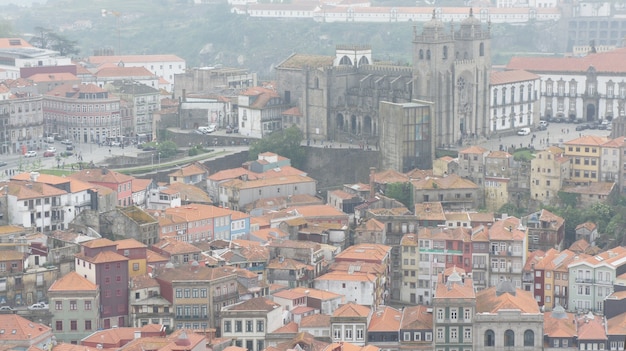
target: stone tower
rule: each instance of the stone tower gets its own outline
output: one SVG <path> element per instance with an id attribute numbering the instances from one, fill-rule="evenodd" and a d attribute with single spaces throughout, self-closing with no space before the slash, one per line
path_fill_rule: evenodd
<path id="1" fill-rule="evenodd" d="M 414 33 L 413 47 L 414 93 L 415 98 L 434 102 L 433 113 L 435 132 L 435 147 L 443 147 L 458 143 L 465 137 L 488 135 L 489 72 L 491 68 L 490 51 L 490 27 L 485 29 L 479 19 L 475 18 L 471 9 L 468 18 L 461 22 L 460 27 L 456 32 L 453 23 L 448 28 L 438 19 L 436 10 L 433 11 L 433 18 L 423 26 L 422 33 Z"/>

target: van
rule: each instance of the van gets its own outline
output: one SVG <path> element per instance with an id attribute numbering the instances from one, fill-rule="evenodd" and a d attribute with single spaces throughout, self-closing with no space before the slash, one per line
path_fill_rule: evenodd
<path id="1" fill-rule="evenodd" d="M 531 133 L 530 128 L 522 128 L 517 131 L 517 135 L 524 136 L 529 135 Z"/>
<path id="2" fill-rule="evenodd" d="M 55 137 L 49 136 L 44 138 L 44 142 L 49 143 L 54 143 L 55 139 L 53 138 Z"/>
<path id="3" fill-rule="evenodd" d="M 202 133 L 200 134 L 208 134 L 209 132 L 209 127 L 203 126 L 199 127 L 198 126 L 198 131 Z"/>

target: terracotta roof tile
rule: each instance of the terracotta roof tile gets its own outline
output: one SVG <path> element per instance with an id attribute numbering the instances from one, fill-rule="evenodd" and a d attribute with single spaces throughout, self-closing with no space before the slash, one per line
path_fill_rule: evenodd
<path id="1" fill-rule="evenodd" d="M 523 70 L 507 70 L 505 71 L 492 71 L 490 75 L 490 85 L 497 85 L 528 81 L 541 79 L 539 75 Z"/>
<path id="2" fill-rule="evenodd" d="M 224 309 L 231 311 L 264 311 L 268 312 L 280 307 L 280 305 L 264 297 L 256 297 L 237 304 L 225 307 Z"/>
<path id="3" fill-rule="evenodd" d="M 291 289 L 295 292 L 303 293 L 310 298 L 317 299 L 323 301 L 341 298 L 343 295 L 328 291 L 311 288 L 298 287 L 298 288 Z"/>
<path id="4" fill-rule="evenodd" d="M 398 332 L 400 328 L 401 320 L 402 313 L 396 309 L 388 306 L 381 306 L 372 314 L 368 328 L 368 332 Z"/>
<path id="5" fill-rule="evenodd" d="M 369 307 L 357 304 L 353 302 L 349 302 L 337 308 L 333 313 L 331 317 L 368 317 L 372 311 Z"/>
<path id="6" fill-rule="evenodd" d="M 301 318 L 300 325 L 301 328 L 313 328 L 326 327 L 330 326 L 330 320 L 331 316 L 323 314 L 312 314 Z"/>
<path id="7" fill-rule="evenodd" d="M 537 73 L 544 72 L 548 73 L 563 72 L 577 72 L 575 73 L 586 72 L 591 66 L 595 69 L 597 73 L 626 73 L 626 67 L 618 63 L 626 60 L 626 48 L 622 48 L 611 51 L 587 55 L 583 57 L 527 57 L 513 56 L 505 68 L 510 69 L 521 69 Z"/>
<path id="8" fill-rule="evenodd" d="M 476 313 L 496 313 L 501 310 L 518 310 L 523 313 L 534 314 L 540 314 L 541 312 L 538 305 L 531 292 L 520 289 L 515 289 L 515 293 L 504 292 L 498 295 L 497 291 L 498 287 L 492 287 L 481 291 L 476 294 Z"/>
<path id="9" fill-rule="evenodd" d="M 432 330 L 433 321 L 433 317 L 432 312 L 428 312 L 428 307 L 423 305 L 418 305 L 416 306 L 408 306 L 403 309 L 402 313 L 403 313 L 401 325 L 401 329 L 406 330 Z"/>
<path id="10" fill-rule="evenodd" d="M 97 285 L 91 282 L 82 276 L 75 272 L 71 272 L 58 279 L 52 284 L 48 290 L 48 292 L 73 291 L 97 291 L 98 289 Z"/>
<path id="11" fill-rule="evenodd" d="M 0 314 L 0 330 L 8 331 L 0 335 L 0 344 L 4 344 L 17 341 L 28 341 L 39 338 L 40 336 L 52 333 L 51 332 L 51 328 L 43 324 L 33 322 L 16 314 Z"/>

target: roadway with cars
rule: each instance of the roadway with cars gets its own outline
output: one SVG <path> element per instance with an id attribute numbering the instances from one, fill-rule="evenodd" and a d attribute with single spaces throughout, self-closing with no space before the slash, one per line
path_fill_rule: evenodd
<path id="1" fill-rule="evenodd" d="M 554 145 L 558 146 L 568 141 L 579 137 L 585 135 L 609 136 L 611 131 L 607 130 L 595 129 L 576 130 L 576 127 L 582 125 L 571 123 L 558 123 L 550 122 L 545 130 L 532 129 L 529 135 L 522 136 L 518 135 L 513 135 L 498 137 L 493 137 L 489 139 L 480 139 L 475 143 L 490 150 L 499 150 L 501 145 L 506 149 L 514 145 L 516 148 L 532 146 L 536 149 L 543 149 L 550 145 Z M 461 149 L 468 147 L 464 145 Z"/>

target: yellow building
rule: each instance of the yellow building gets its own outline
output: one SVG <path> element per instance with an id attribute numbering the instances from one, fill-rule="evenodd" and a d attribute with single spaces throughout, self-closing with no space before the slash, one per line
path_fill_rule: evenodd
<path id="1" fill-rule="evenodd" d="M 419 262 L 419 257 L 417 235 L 410 233 L 403 236 L 400 243 L 401 249 L 401 269 L 402 273 L 401 296 L 401 301 L 414 304 L 417 303 L 417 293 Z"/>
<path id="2" fill-rule="evenodd" d="M 600 167 L 601 145 L 607 142 L 609 139 L 605 137 L 586 135 L 564 143 L 565 145 L 565 156 L 570 158 L 570 164 L 571 168 L 570 175 L 570 180 L 575 183 L 586 183 L 599 181 L 600 177 Z"/>
<path id="3" fill-rule="evenodd" d="M 117 253 L 128 258 L 128 264 L 129 276 L 130 278 L 143 275 L 147 273 L 147 246 L 144 244 L 134 239 L 125 239 L 123 240 L 114 241 L 117 245 Z"/>
<path id="4" fill-rule="evenodd" d="M 531 174 L 530 191 L 532 199 L 543 204 L 550 204 L 555 205 L 558 200 L 558 193 L 562 186 L 565 180 L 569 179 L 571 167 L 568 157 L 564 156 L 564 150 L 556 146 L 552 146 L 537 152 L 534 159 L 531 160 Z"/>

